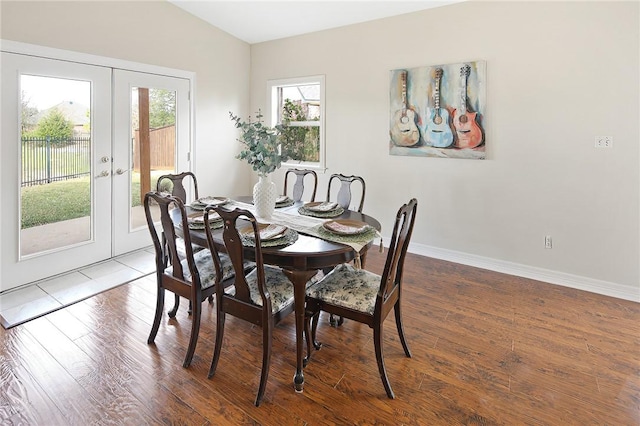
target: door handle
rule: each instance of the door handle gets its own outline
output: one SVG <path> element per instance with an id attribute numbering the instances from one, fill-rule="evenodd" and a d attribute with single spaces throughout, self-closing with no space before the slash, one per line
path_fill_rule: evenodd
<path id="1" fill-rule="evenodd" d="M 105 170 L 103 170 L 100 174 L 96 175 L 96 178 L 105 177 L 109 176 L 110 175 L 109 171 Z"/>
<path id="2" fill-rule="evenodd" d="M 128 171 L 129 170 L 124 170 L 120 168 L 119 167 L 116 171 L 116 174 L 121 175 Z"/>

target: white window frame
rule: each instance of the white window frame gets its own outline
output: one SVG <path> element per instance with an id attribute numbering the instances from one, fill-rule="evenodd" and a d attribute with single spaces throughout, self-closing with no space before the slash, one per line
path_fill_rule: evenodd
<path id="1" fill-rule="evenodd" d="M 268 109 L 265 116 L 269 118 L 269 125 L 274 126 L 278 123 L 278 89 L 282 87 L 303 85 L 320 84 L 320 103 L 319 107 L 320 111 L 320 121 L 310 121 L 292 122 L 291 125 L 300 126 L 319 125 L 319 162 L 295 161 L 290 160 L 282 164 L 285 166 L 292 167 L 299 167 L 318 170 L 322 172 L 326 171 L 325 132 L 325 75 L 315 75 L 311 76 L 271 80 L 267 80 L 267 89 Z"/>

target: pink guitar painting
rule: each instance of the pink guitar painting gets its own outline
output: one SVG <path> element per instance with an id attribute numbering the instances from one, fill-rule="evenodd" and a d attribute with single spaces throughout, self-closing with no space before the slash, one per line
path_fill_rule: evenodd
<path id="1" fill-rule="evenodd" d="M 419 140 L 419 131 L 416 122 L 416 112 L 408 105 L 406 84 L 407 78 L 407 71 L 402 71 L 400 75 L 402 86 L 402 109 L 397 111 L 394 116 L 394 124 L 390 131 L 390 135 L 393 142 L 396 146 L 409 147 L 415 145 Z"/>
<path id="2" fill-rule="evenodd" d="M 466 64 L 460 69 L 461 85 L 461 91 L 460 108 L 457 110 L 453 110 L 453 124 L 456 131 L 457 138 L 455 146 L 458 148 L 475 148 L 480 146 L 484 141 L 484 135 L 482 129 L 477 121 L 478 117 L 476 112 L 469 112 L 467 105 L 467 80 L 470 74 L 470 66 Z"/>
<path id="3" fill-rule="evenodd" d="M 452 146 L 454 138 L 450 125 L 450 118 L 449 111 L 445 108 L 440 108 L 440 85 L 443 74 L 442 68 L 438 68 L 435 73 L 434 96 L 434 108 L 429 108 L 427 115 L 426 125 L 424 129 L 423 136 L 425 142 L 427 146 L 431 146 L 437 148 L 448 148 Z"/>

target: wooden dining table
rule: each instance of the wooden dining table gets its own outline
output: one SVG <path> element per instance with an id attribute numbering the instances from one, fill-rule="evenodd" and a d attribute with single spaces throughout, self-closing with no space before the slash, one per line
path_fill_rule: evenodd
<path id="1" fill-rule="evenodd" d="M 280 267 L 293 284 L 294 288 L 296 351 L 296 371 L 294 377 L 294 388 L 296 392 L 302 392 L 304 385 L 303 365 L 304 355 L 304 325 L 306 285 L 309 280 L 321 270 L 351 261 L 357 256 L 354 250 L 350 245 L 325 240 L 320 238 L 299 233 L 298 239 L 292 244 L 284 247 L 262 247 L 263 263 Z M 346 209 L 340 216 L 330 218 L 326 220 L 347 219 L 365 222 L 379 231 L 381 227 L 379 221 L 368 215 Z M 190 236 L 193 243 L 206 247 L 208 243 L 205 230 L 191 229 Z M 215 229 L 212 234 L 216 249 L 220 251 L 226 251 L 222 235 L 222 229 Z M 305 203 L 297 202 L 288 207 L 278 208 L 277 211 L 298 216 L 298 209 Z M 369 247 L 373 244 L 373 239 L 360 250 L 359 255 L 363 265 Z M 255 250 L 248 246 L 245 251 L 245 259 L 254 261 Z M 231 198 L 235 201 L 251 204 L 251 197 L 244 196 Z M 174 222 L 180 223 L 179 209 L 172 211 Z"/>

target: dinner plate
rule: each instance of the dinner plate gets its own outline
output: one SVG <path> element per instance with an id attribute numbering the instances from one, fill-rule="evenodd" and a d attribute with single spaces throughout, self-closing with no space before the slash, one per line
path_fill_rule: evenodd
<path id="1" fill-rule="evenodd" d="M 260 239 L 263 241 L 268 241 L 277 239 L 283 237 L 288 228 L 283 225 L 272 224 L 258 223 L 258 229 L 260 233 Z M 246 226 L 240 230 L 241 234 L 248 238 L 254 239 L 253 226 Z"/>
<path id="2" fill-rule="evenodd" d="M 203 197 L 196 200 L 191 204 L 193 204 L 205 206 L 212 206 L 223 205 L 229 202 L 229 198 L 224 197 L 206 196 L 208 197 Z"/>
<path id="3" fill-rule="evenodd" d="M 188 215 L 187 216 L 188 222 L 191 223 L 198 223 L 203 224 L 204 222 L 204 213 L 200 212 L 195 212 L 197 213 L 192 213 Z M 213 211 L 209 213 L 209 222 L 213 222 L 217 221 L 222 219 L 221 218 L 220 216 L 217 212 Z"/>
<path id="4" fill-rule="evenodd" d="M 335 210 L 338 206 L 338 204 L 334 202 L 313 202 L 309 203 L 305 203 L 304 206 L 307 210 L 314 212 L 329 212 Z"/>
<path id="5" fill-rule="evenodd" d="M 324 223 L 323 224 L 324 229 L 336 234 L 343 235 L 356 235 L 367 231 L 371 227 L 366 223 L 361 221 L 346 219 L 340 219 L 338 220 L 331 220 Z"/>

